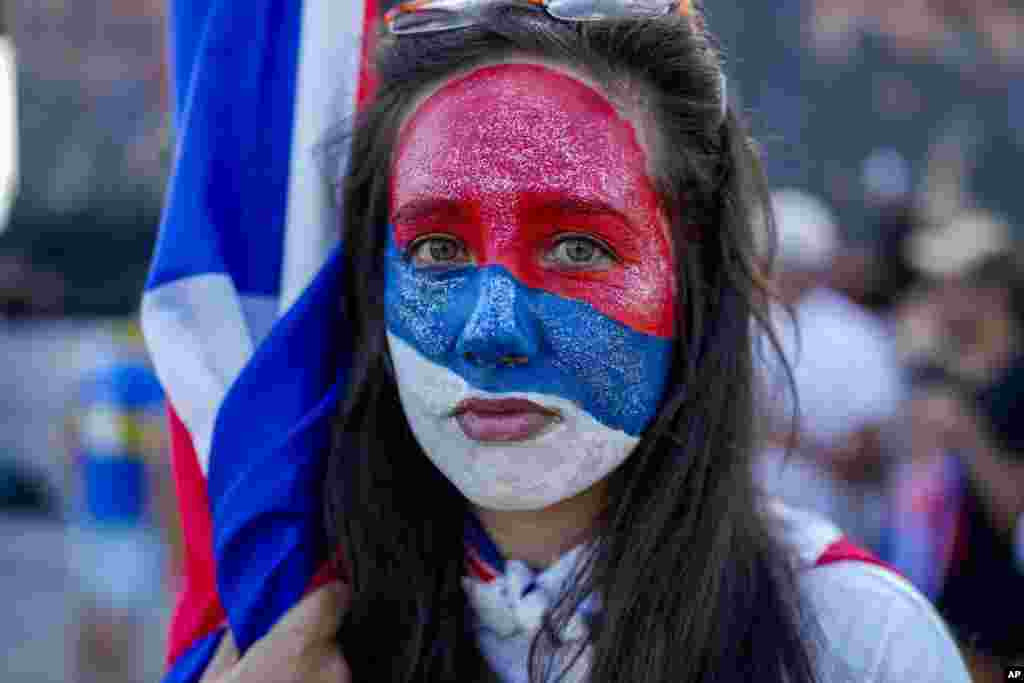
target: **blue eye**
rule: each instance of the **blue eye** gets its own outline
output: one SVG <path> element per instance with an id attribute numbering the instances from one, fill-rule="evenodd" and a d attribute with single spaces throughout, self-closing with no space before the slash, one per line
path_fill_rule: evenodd
<path id="1" fill-rule="evenodd" d="M 562 238 L 556 244 L 545 256 L 545 261 L 569 270 L 605 270 L 617 261 L 613 251 L 601 242 L 591 237 L 574 235 Z"/>
<path id="2" fill-rule="evenodd" d="M 431 235 L 418 239 L 410 244 L 406 252 L 406 256 L 415 266 L 429 268 L 436 267 L 457 266 L 472 263 L 468 250 L 461 241 L 453 237 L 445 235 Z"/>

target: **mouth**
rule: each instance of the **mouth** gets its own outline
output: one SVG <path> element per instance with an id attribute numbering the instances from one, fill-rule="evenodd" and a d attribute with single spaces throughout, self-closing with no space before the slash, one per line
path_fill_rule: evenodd
<path id="1" fill-rule="evenodd" d="M 509 442 L 524 441 L 537 437 L 548 425 L 561 421 L 561 414 L 557 411 L 524 399 L 466 399 L 459 403 L 454 411 L 453 415 L 468 438 L 481 442 Z"/>

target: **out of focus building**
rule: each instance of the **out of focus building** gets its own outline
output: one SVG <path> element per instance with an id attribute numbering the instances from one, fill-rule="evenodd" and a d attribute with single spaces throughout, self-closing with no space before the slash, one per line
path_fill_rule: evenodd
<path id="1" fill-rule="evenodd" d="M 119 0 L 0 0 L 0 229 L 0 276 L 0 500 L 0 599 L 8 610 L 0 630 L 0 679 L 14 683 L 80 683 L 73 669 L 83 583 L 67 545 L 68 492 L 72 480 L 64 420 L 82 373 L 98 354 L 94 316 L 128 315 L 136 311 L 154 240 L 168 163 L 165 106 L 164 1 Z M 10 102 L 3 97 L 12 42 L 16 51 L 17 146 L 8 141 Z M 160 640 L 149 631 L 140 649 L 160 659 Z M 10 178 L 18 177 L 18 197 L 9 205 Z M 9 160 L 18 149 L 16 175 Z M 112 571 L 120 563 L 109 556 Z"/>
<path id="2" fill-rule="evenodd" d="M 916 195 L 926 190 L 934 145 L 953 134 L 964 165 L 964 192 L 976 202 L 1008 218 L 1019 232 L 1024 224 L 1024 193 L 1019 192 L 1012 170 L 1024 154 L 1024 10 L 1011 2 L 899 2 L 827 0 L 787 0 L 773 3 L 705 3 L 710 22 L 722 40 L 726 61 L 745 109 L 750 112 L 756 135 L 764 146 L 767 169 L 773 186 L 797 186 L 830 200 L 850 236 L 866 240 L 880 187 L 884 197 L 901 188 Z"/>
<path id="3" fill-rule="evenodd" d="M 9 229 L 0 239 L 0 256 L 19 256 L 34 273 L 59 273 L 62 291 L 60 310 L 78 314 L 125 315 L 137 306 L 155 236 L 169 159 L 163 2 L 128 2 L 124 0 L 46 0 L 8 0 L 11 34 L 18 51 L 19 132 L 21 151 L 21 191 L 13 208 Z"/>

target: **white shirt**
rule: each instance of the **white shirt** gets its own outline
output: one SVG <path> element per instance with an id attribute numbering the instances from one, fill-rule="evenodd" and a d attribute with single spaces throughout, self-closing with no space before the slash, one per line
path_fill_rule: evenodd
<path id="1" fill-rule="evenodd" d="M 772 509 L 781 521 L 782 538 L 794 551 L 800 589 L 820 624 L 825 640 L 825 649 L 820 659 L 822 681 L 848 680 L 855 683 L 910 683 L 922 681 L 941 681 L 945 683 L 971 683 L 958 649 L 945 624 L 932 606 L 908 581 L 889 569 L 866 562 L 850 560 L 820 565 L 819 560 L 827 548 L 843 536 L 839 529 L 822 517 L 776 503 Z"/>
<path id="2" fill-rule="evenodd" d="M 783 542 L 791 548 L 800 586 L 810 608 L 819 621 L 824 638 L 824 652 L 820 653 L 821 680 L 857 683 L 919 683 L 923 681 L 942 681 L 946 683 L 971 683 L 954 640 L 932 606 L 909 583 L 890 570 L 865 562 L 849 559 L 819 566 L 821 555 L 843 537 L 838 528 L 822 518 L 775 503 L 769 512 L 777 517 Z M 521 563 L 509 562 L 505 574 L 490 584 L 468 577 L 464 586 L 480 620 L 478 636 L 482 652 L 504 683 L 528 683 L 527 659 L 536 624 L 539 598 L 525 606 L 512 598 L 512 593 L 520 593 L 531 580 L 540 585 L 530 593 L 552 598 L 569 579 L 582 547 L 576 549 L 542 572 L 535 574 Z M 564 680 L 581 682 L 586 680 L 586 654 Z M 584 605 L 584 610 L 598 608 L 592 602 Z M 575 654 L 570 643 L 565 654 Z"/>

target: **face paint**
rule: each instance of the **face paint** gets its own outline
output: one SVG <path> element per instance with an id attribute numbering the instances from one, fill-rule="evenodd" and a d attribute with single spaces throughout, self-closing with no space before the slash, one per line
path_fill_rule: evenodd
<path id="1" fill-rule="evenodd" d="M 578 494 L 603 478 L 624 461 L 655 414 L 666 383 L 674 328 L 674 269 L 668 225 L 647 170 L 647 158 L 632 126 L 602 94 L 567 74 L 536 64 L 507 64 L 480 69 L 439 89 L 412 114 L 399 139 L 392 175 L 392 199 L 385 300 L 389 344 L 404 410 L 424 451 L 465 496 L 481 507 L 499 510 L 538 510 Z"/>

